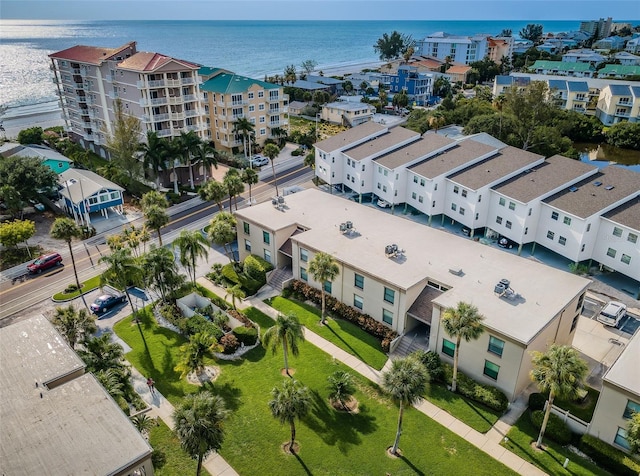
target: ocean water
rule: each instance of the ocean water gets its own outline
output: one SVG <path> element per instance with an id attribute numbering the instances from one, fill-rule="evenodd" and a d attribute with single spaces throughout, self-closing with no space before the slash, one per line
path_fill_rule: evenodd
<path id="1" fill-rule="evenodd" d="M 209 66 L 225 68 L 237 73 L 260 79 L 266 75 L 281 74 L 287 65 L 298 65 L 309 59 L 317 61 L 319 69 L 379 60 L 372 46 L 382 34 L 395 30 L 419 39 L 437 31 L 445 31 L 452 34 L 471 35 L 477 33 L 497 34 L 504 28 L 511 28 L 515 35 L 529 22 L 523 21 L 220 21 L 66 21 L 0 20 L 0 104 L 8 107 L 6 115 L 57 109 L 48 54 L 80 44 L 95 46 L 116 47 L 130 41 L 138 41 L 138 51 L 153 51 Z M 543 21 L 544 32 L 570 31 L 579 29 L 579 21 Z"/>

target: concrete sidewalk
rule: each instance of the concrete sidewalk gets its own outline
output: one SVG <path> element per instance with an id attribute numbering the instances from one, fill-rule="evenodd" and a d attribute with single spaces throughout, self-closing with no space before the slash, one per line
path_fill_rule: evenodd
<path id="1" fill-rule="evenodd" d="M 414 407 L 418 410 L 469 442 L 506 466 L 522 475 L 529 476 L 540 476 L 546 474 L 535 466 L 500 445 L 508 430 L 526 408 L 527 402 L 527 397 L 524 393 L 511 405 L 509 411 L 501 417 L 491 430 L 485 434 L 480 433 L 454 417 L 450 414 L 424 399 Z M 380 371 L 372 368 L 355 357 L 326 340 L 305 327 L 305 339 L 373 382 L 380 384 L 381 374 L 385 372 L 390 365 L 390 359 Z M 267 287 L 258 294 L 241 302 L 237 307 L 241 309 L 252 306 L 274 318 L 278 315 L 277 311 L 264 303 L 263 300 L 280 293 Z M 198 278 L 198 283 L 223 298 L 226 293 L 223 289 L 214 285 L 205 278 Z"/>

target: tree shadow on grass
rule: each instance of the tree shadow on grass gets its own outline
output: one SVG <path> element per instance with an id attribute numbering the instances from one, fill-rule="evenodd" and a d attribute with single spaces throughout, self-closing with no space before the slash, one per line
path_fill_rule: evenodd
<path id="1" fill-rule="evenodd" d="M 440 402 L 446 402 L 454 406 L 456 402 L 461 401 L 474 413 L 487 423 L 489 427 L 484 431 L 488 431 L 495 423 L 500 416 L 499 412 L 477 402 L 474 402 L 467 398 L 457 393 L 452 392 L 442 385 L 438 383 L 432 383 L 430 386 L 429 399 L 437 405 Z M 494 420 L 487 418 L 488 417 L 479 410 L 482 409 L 496 417 Z"/>
<path id="2" fill-rule="evenodd" d="M 245 354 L 244 353 L 243 359 L 249 362 L 257 362 L 263 359 L 266 353 L 266 349 L 262 345 L 258 345 L 258 346 Z M 242 363 L 241 359 L 239 362 Z"/>
<path id="3" fill-rule="evenodd" d="M 327 399 L 314 389 L 312 393 L 313 404 L 311 414 L 303 420 L 308 427 L 321 437 L 324 442 L 328 445 L 337 447 L 341 453 L 346 454 L 350 451 L 351 447 L 360 445 L 362 441 L 362 435 L 374 432 L 378 426 L 375 422 L 376 418 L 369 413 L 366 405 L 359 405 L 360 412 L 356 414 L 335 411 L 329 404 Z"/>
<path id="4" fill-rule="evenodd" d="M 296 458 L 303 469 L 307 475 L 312 476 L 313 473 L 312 473 L 308 467 L 300 457 L 297 453 L 293 453 L 294 457 Z"/>
<path id="5" fill-rule="evenodd" d="M 539 458 L 534 458 L 530 451 L 537 451 L 531 446 L 534 441 L 536 441 L 538 435 L 536 432 L 535 437 L 531 435 L 530 431 L 533 427 L 528 422 L 523 420 L 523 418 L 529 419 L 529 415 L 525 412 L 518 421 L 515 426 L 518 430 L 528 437 L 529 447 L 527 448 L 510 438 L 506 446 L 507 450 L 511 446 L 519 448 L 522 458 L 542 470 L 548 474 L 555 474 L 554 469 L 549 467 Z M 555 457 L 553 454 L 545 450 L 540 450 L 540 456 L 544 453 L 554 460 L 561 466 L 564 462 Z"/>
<path id="6" fill-rule="evenodd" d="M 241 400 L 242 390 L 233 386 L 229 383 L 220 384 L 218 383 L 209 381 L 203 384 L 203 389 L 207 390 L 216 395 L 218 395 L 224 399 L 225 405 L 229 410 L 234 411 L 238 410 L 242 403 Z"/>
<path id="7" fill-rule="evenodd" d="M 421 476 L 425 476 L 425 473 L 414 465 L 409 459 L 404 456 L 400 456 L 399 459 L 405 463 L 412 470 L 414 474 Z"/>

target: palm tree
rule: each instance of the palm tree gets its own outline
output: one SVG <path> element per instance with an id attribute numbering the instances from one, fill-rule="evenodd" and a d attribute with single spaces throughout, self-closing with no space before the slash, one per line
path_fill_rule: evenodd
<path id="1" fill-rule="evenodd" d="M 483 317 L 478 311 L 477 307 L 467 303 L 459 302 L 455 308 L 451 307 L 446 308 L 443 314 L 442 321 L 443 328 L 448 335 L 456 339 L 453 368 L 452 386 L 451 390 L 456 393 L 457 383 L 457 377 L 459 354 L 459 348 L 463 337 L 466 342 L 478 339 L 484 331 L 482 324 Z"/>
<path id="2" fill-rule="evenodd" d="M 162 301 L 167 301 L 168 294 L 179 288 L 185 282 L 185 277 L 179 273 L 173 252 L 164 247 L 158 247 L 152 245 L 150 251 L 142 257 L 142 262 L 145 273 L 145 281 L 146 285 L 160 293 Z"/>
<path id="3" fill-rule="evenodd" d="M 321 324 L 324 325 L 326 321 L 325 318 L 325 282 L 332 282 L 338 275 L 340 271 L 339 267 L 337 263 L 330 254 L 323 252 L 318 252 L 310 262 L 309 265 L 309 272 L 314 277 L 312 278 L 320 284 L 322 301 L 321 312 Z"/>
<path id="4" fill-rule="evenodd" d="M 271 392 L 272 396 L 272 400 L 268 404 L 273 416 L 283 424 L 289 423 L 291 431 L 291 439 L 288 445 L 290 453 L 295 453 L 294 447 L 296 433 L 295 420 L 304 418 L 310 412 L 312 403 L 311 394 L 308 388 L 299 383 L 294 380 L 284 380 L 281 387 L 274 387 Z"/>
<path id="5" fill-rule="evenodd" d="M 182 163 L 188 166 L 189 174 L 190 188 L 194 190 L 194 183 L 192 161 L 193 156 L 197 154 L 202 141 L 194 131 L 183 132 L 182 130 L 179 137 L 179 142 L 182 154 Z"/>
<path id="6" fill-rule="evenodd" d="M 236 299 L 243 300 L 246 296 L 246 295 L 242 288 L 241 284 L 237 284 L 226 288 L 225 300 L 227 297 L 231 297 L 232 301 L 232 306 L 235 311 L 236 309 Z"/>
<path id="7" fill-rule="evenodd" d="M 60 217 L 55 219 L 50 230 L 51 238 L 63 240 L 67 243 L 71 259 L 75 277 L 77 288 L 79 291 L 84 305 L 88 310 L 88 306 L 85 299 L 79 279 L 73 251 L 71 244 L 74 238 L 82 238 L 82 231 L 78 225 L 71 219 L 66 217 Z"/>
<path id="8" fill-rule="evenodd" d="M 229 258 L 231 263 L 234 261 L 231 247 L 227 248 L 236 238 L 236 228 L 237 222 L 234 216 L 228 212 L 219 212 L 209 223 L 208 237 L 210 241 L 224 248 L 225 252 Z"/>
<path id="9" fill-rule="evenodd" d="M 227 194 L 227 189 L 223 183 L 219 182 L 212 178 L 205 183 L 199 190 L 198 193 L 201 199 L 207 201 L 214 201 L 218 206 L 220 211 L 224 210 L 223 201 Z M 231 203 L 230 206 L 231 209 Z"/>
<path id="10" fill-rule="evenodd" d="M 106 263 L 108 267 L 100 277 L 100 284 L 101 288 L 105 284 L 109 284 L 125 292 L 135 318 L 136 316 L 136 310 L 129 294 L 129 287 L 140 285 L 143 280 L 143 271 L 142 267 L 138 265 L 130 250 L 126 248 L 112 252 L 112 254 L 103 256 L 99 261 L 101 263 Z"/>
<path id="11" fill-rule="evenodd" d="M 240 134 L 243 138 L 243 146 L 245 159 L 249 158 L 248 157 L 247 152 L 247 139 L 254 130 L 254 125 L 245 117 L 240 117 L 234 121 L 233 126 L 233 131 L 236 135 Z"/>
<path id="12" fill-rule="evenodd" d="M 91 335 L 97 331 L 97 327 L 95 323 L 95 317 L 85 309 L 76 310 L 72 304 L 65 307 L 56 307 L 54 316 L 52 322 L 55 327 L 65 339 L 70 346 L 74 349 L 78 342 L 86 340 Z"/>
<path id="13" fill-rule="evenodd" d="M 176 433 L 180 439 L 182 448 L 193 458 L 197 460 L 197 469 L 196 476 L 200 476 L 203 458 L 212 451 L 219 450 L 224 439 L 224 422 L 229 413 L 222 398 L 207 391 L 203 391 L 196 394 L 187 395 L 182 401 L 181 405 L 173 412 L 173 419 Z"/>
<path id="14" fill-rule="evenodd" d="M 633 453 L 638 453 L 640 449 L 640 412 L 633 412 L 629 421 L 627 425 L 627 441 L 630 447 L 630 451 Z"/>
<path id="15" fill-rule="evenodd" d="M 544 434 L 555 396 L 564 399 L 575 398 L 584 384 L 584 380 L 588 372 L 588 366 L 580 357 L 577 351 L 569 346 L 553 344 L 544 352 L 532 351 L 532 360 L 533 368 L 530 373 L 531 378 L 543 393 L 549 392 L 544 418 L 536 444 L 537 448 L 541 448 Z"/>
<path id="16" fill-rule="evenodd" d="M 95 373 L 95 377 L 115 401 L 120 405 L 120 403 L 124 398 L 124 394 L 123 385 L 117 370 L 112 368 L 99 371 Z"/>
<path id="17" fill-rule="evenodd" d="M 208 258 L 208 249 L 209 243 L 199 230 L 182 230 L 180 234 L 174 241 L 172 245 L 175 249 L 177 247 L 180 253 L 180 262 L 191 278 L 194 288 L 196 284 L 196 263 L 198 258 Z"/>
<path id="18" fill-rule="evenodd" d="M 242 182 L 248 185 L 249 189 L 249 203 L 252 204 L 252 185 L 258 184 L 259 178 L 258 173 L 254 169 L 250 168 L 244 168 L 241 174 L 241 178 Z"/>
<path id="19" fill-rule="evenodd" d="M 218 343 L 215 337 L 205 332 L 198 332 L 191 336 L 188 343 L 182 345 L 180 348 L 181 359 L 174 370 L 181 372 L 181 377 L 184 377 L 193 372 L 198 376 L 201 374 L 205 366 L 205 358 L 206 354 L 217 349 Z"/>
<path id="20" fill-rule="evenodd" d="M 293 356 L 299 355 L 299 343 L 305 342 L 304 332 L 304 328 L 300 323 L 298 317 L 294 315 L 289 315 L 285 316 L 280 313 L 276 319 L 275 325 L 269 328 L 264 334 L 262 339 L 264 348 L 271 350 L 274 355 L 278 347 L 282 345 L 284 357 L 285 372 L 289 377 L 288 356 L 289 350 Z"/>
<path id="21" fill-rule="evenodd" d="M 89 372 L 96 373 L 113 368 L 125 368 L 123 360 L 124 353 L 123 349 L 119 344 L 112 342 L 110 333 L 105 333 L 100 336 L 85 341 L 83 347 L 85 348 L 76 351 L 86 365 Z"/>
<path id="22" fill-rule="evenodd" d="M 174 138 L 174 139 L 166 141 L 167 154 L 168 162 L 172 165 L 173 173 L 173 177 L 174 193 L 177 194 L 179 193 L 177 167 L 181 163 L 179 158 L 183 156 L 181 143 L 178 138 Z"/>
<path id="23" fill-rule="evenodd" d="M 395 440 L 391 453 L 397 455 L 400 438 L 402 431 L 403 415 L 405 407 L 412 405 L 418 402 L 426 390 L 429 378 L 425 368 L 417 359 L 410 356 L 405 358 L 393 360 L 390 369 L 382 375 L 382 386 L 399 405 L 399 411 L 398 422 Z"/>
<path id="24" fill-rule="evenodd" d="M 274 160 L 278 155 L 280 153 L 280 149 L 274 144 L 267 144 L 263 151 L 264 155 L 269 158 L 271 163 L 273 176 L 274 184 L 276 191 L 276 195 L 279 195 L 278 191 L 277 180 L 275 169 Z"/>
<path id="25" fill-rule="evenodd" d="M 143 155 L 143 165 L 146 170 L 151 171 L 152 177 L 155 181 L 156 185 L 156 189 L 160 189 L 160 171 L 166 171 L 169 153 L 169 149 L 167 146 L 167 139 L 158 137 L 158 136 L 156 131 L 147 131 L 147 138 L 146 143 L 140 143 L 139 150 Z"/>
<path id="26" fill-rule="evenodd" d="M 158 236 L 159 245 L 163 247 L 161 233 L 160 231 L 162 227 L 166 225 L 170 222 L 170 218 L 168 214 L 165 209 L 158 205 L 151 205 L 143 211 L 146 220 L 145 224 L 147 227 L 156 231 Z"/>
<path id="27" fill-rule="evenodd" d="M 360 91 L 364 94 L 366 94 L 366 91 L 368 87 L 368 83 L 366 81 L 362 81 L 360 84 Z"/>
<path id="28" fill-rule="evenodd" d="M 164 209 L 169 208 L 169 203 L 166 197 L 166 195 L 158 191 L 150 191 L 145 193 L 142 197 L 140 201 L 140 205 L 143 211 L 151 206 L 155 205 L 159 206 Z"/>
<path id="29" fill-rule="evenodd" d="M 156 420 L 147 416 L 145 413 L 140 413 L 130 418 L 132 422 L 138 431 L 144 436 L 148 435 L 153 427 L 157 426 Z"/>
<path id="30" fill-rule="evenodd" d="M 206 183 L 208 179 L 208 175 L 207 171 L 211 169 L 209 168 L 212 166 L 217 169 L 218 167 L 218 156 L 217 152 L 211 143 L 203 141 L 195 152 L 195 156 L 201 164 L 202 162 L 204 174 L 203 183 Z"/>
<path id="31" fill-rule="evenodd" d="M 237 196 L 244 192 L 244 184 L 242 178 L 238 169 L 230 168 L 224 176 L 223 183 L 227 189 L 229 197 L 230 203 L 230 210 L 234 197 L 235 199 L 235 207 L 237 212 Z"/>
<path id="32" fill-rule="evenodd" d="M 433 111 L 430 115 L 430 116 L 428 120 L 430 128 L 434 128 L 436 133 L 437 133 L 438 129 L 444 125 L 445 119 L 445 118 L 444 114 L 440 111 Z"/>
<path id="33" fill-rule="evenodd" d="M 329 401 L 339 403 L 345 410 L 347 409 L 346 404 L 352 397 L 356 390 L 356 388 L 354 384 L 352 375 L 349 372 L 338 370 L 328 376 Z"/>

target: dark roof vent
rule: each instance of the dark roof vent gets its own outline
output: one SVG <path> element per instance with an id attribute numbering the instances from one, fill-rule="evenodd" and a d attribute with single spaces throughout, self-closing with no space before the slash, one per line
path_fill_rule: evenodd
<path id="1" fill-rule="evenodd" d="M 597 187 L 598 187 L 602 185 L 602 182 L 600 181 L 596 181 L 592 184 Z"/>

